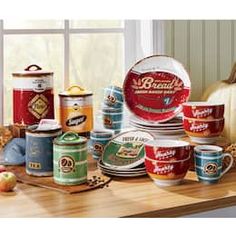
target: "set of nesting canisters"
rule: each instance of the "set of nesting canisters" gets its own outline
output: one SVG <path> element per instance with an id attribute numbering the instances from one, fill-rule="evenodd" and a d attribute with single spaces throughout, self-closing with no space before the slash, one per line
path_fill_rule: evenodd
<path id="1" fill-rule="evenodd" d="M 53 165 L 53 172 L 54 182 L 61 185 L 78 185 L 87 182 L 87 174 L 88 170 L 87 159 L 87 138 L 78 135 L 78 134 L 70 131 L 65 133 L 54 139 L 53 152 L 53 158 L 54 156 Z"/>
<path id="2" fill-rule="evenodd" d="M 59 94 L 60 106 L 60 124 L 61 122 L 63 132 L 72 131 L 77 133 L 82 136 L 89 137 L 90 132 L 93 128 L 93 110 L 92 95 L 93 95 L 91 91 L 87 91 L 80 87 L 76 85 L 69 88 L 65 91 Z"/>
<path id="3" fill-rule="evenodd" d="M 55 128 L 47 129 L 40 129 L 39 130 L 38 125 L 31 125 L 33 126 L 29 126 L 26 130 L 26 173 L 30 175 L 37 176 L 52 176 L 53 174 L 53 139 L 55 138 L 62 133 L 60 125 Z"/>
<path id="4" fill-rule="evenodd" d="M 117 86 L 109 86 L 104 89 L 104 100 L 102 106 L 102 110 L 103 124 L 104 128 L 108 129 L 113 130 L 115 134 L 119 133 L 121 131 L 123 118 L 123 101 L 124 103 L 123 96 L 123 89 Z"/>

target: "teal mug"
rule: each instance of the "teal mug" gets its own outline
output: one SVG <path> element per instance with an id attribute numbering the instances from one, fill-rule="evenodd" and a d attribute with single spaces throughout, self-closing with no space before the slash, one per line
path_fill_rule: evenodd
<path id="1" fill-rule="evenodd" d="M 233 158 L 231 154 L 227 153 L 223 153 L 223 148 L 219 147 L 220 146 L 208 145 L 199 145 L 194 148 L 194 152 L 195 166 L 196 171 L 199 181 L 206 184 L 210 184 L 217 183 L 222 176 L 232 167 L 234 159 Z M 226 169 L 222 171 L 222 163 L 224 158 L 226 158 L 227 157 L 231 158 L 230 159 L 230 163 Z"/>

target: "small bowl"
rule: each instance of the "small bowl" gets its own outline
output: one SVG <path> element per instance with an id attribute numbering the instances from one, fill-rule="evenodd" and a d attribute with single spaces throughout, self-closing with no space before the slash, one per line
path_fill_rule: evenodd
<path id="1" fill-rule="evenodd" d="M 177 161 L 163 161 L 153 160 L 149 158 L 145 157 L 145 164 L 146 170 L 149 176 L 154 182 L 156 185 L 161 186 L 171 186 L 180 184 L 184 178 L 190 166 L 190 156 L 186 159 Z"/>
<path id="2" fill-rule="evenodd" d="M 218 119 L 222 119 L 224 116 L 224 104 L 220 104 L 205 102 L 188 102 L 183 104 L 183 112 L 184 116 L 188 118 L 209 120 Z"/>
<path id="3" fill-rule="evenodd" d="M 144 144 L 145 149 L 146 157 L 150 159 L 162 161 L 172 161 L 183 160 L 188 158 L 190 154 L 190 145 L 189 143 L 184 141 L 170 140 L 151 140 Z"/>
<path id="4" fill-rule="evenodd" d="M 190 137 L 193 142 L 202 143 L 213 143 L 215 142 L 222 132 L 224 128 L 224 118 L 220 119 L 208 120 L 192 119 L 184 117 L 184 122 L 183 120 L 184 127 L 186 134 Z"/>

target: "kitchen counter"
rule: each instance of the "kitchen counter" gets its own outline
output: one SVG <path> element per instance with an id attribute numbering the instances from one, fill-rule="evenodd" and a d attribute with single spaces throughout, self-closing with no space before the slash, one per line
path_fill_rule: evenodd
<path id="1" fill-rule="evenodd" d="M 136 178 L 113 178 L 108 187 L 80 193 L 76 194 L 65 194 L 55 191 L 29 185 L 18 183 L 14 192 L 8 193 L 0 193 L 0 217 L 178 217 L 236 205 L 236 172 L 230 172 L 223 177 L 220 183 L 213 185 L 204 185 L 198 182 L 194 172 L 189 171 L 182 185 L 163 188 L 157 187 L 147 176 Z M 93 162 L 91 165 L 95 168 Z"/>

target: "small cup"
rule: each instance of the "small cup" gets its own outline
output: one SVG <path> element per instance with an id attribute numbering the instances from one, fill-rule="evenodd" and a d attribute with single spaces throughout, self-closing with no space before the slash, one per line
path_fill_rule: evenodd
<path id="1" fill-rule="evenodd" d="M 90 144 L 92 155 L 95 160 L 98 160 L 103 154 L 104 148 L 108 142 L 112 139 L 113 135 L 113 133 L 112 131 L 102 130 L 92 130 L 90 134 Z"/>
<path id="2" fill-rule="evenodd" d="M 105 104 L 110 107 L 117 108 L 121 108 L 123 105 L 123 92 L 122 88 L 121 88 L 117 86 L 110 86 L 104 89 L 104 104 Z"/>
<path id="3" fill-rule="evenodd" d="M 119 133 L 120 129 L 121 131 L 123 116 L 123 110 L 121 109 L 116 109 L 107 107 L 103 107 L 102 110 L 103 120 L 103 124 L 106 129 L 110 129 L 115 131 L 115 133 Z"/>
<path id="4" fill-rule="evenodd" d="M 232 155 L 228 153 L 223 153 L 223 149 L 221 147 L 212 145 L 199 145 L 194 148 L 195 167 L 196 171 L 199 181 L 200 181 L 206 184 L 210 184 L 217 183 L 222 176 L 231 169 L 234 160 L 233 159 Z M 225 157 L 230 157 L 231 161 L 227 168 L 223 171 L 222 168 L 222 162 Z"/>

